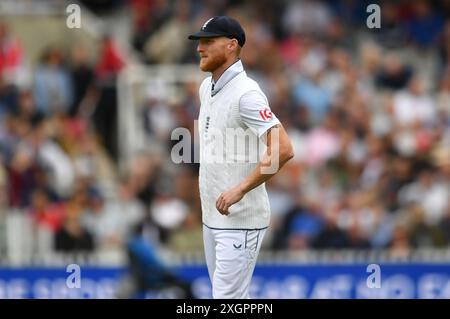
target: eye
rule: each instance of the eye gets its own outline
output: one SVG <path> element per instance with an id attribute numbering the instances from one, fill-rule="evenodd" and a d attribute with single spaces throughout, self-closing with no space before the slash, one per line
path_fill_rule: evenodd
<path id="1" fill-rule="evenodd" d="M 212 39 L 206 38 L 204 38 L 200 40 L 201 43 L 207 45 L 211 44 L 212 43 Z"/>

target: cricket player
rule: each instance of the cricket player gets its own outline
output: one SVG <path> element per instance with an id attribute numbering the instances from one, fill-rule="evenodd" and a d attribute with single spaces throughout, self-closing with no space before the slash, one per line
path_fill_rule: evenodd
<path id="1" fill-rule="evenodd" d="M 205 72 L 210 72 L 212 76 L 205 79 L 199 89 L 201 105 L 199 117 L 200 164 L 199 185 L 202 206 L 203 238 L 207 266 L 212 285 L 213 299 L 249 299 L 249 286 L 263 238 L 270 221 L 270 210 L 268 197 L 264 182 L 276 174 L 293 155 L 292 145 L 281 123 L 271 111 L 266 97 L 256 82 L 247 76 L 239 56 L 246 39 L 243 28 L 236 20 L 226 16 L 216 16 L 206 21 L 200 31 L 187 37 L 192 40 L 199 40 L 197 50 L 200 56 L 200 69 Z"/>

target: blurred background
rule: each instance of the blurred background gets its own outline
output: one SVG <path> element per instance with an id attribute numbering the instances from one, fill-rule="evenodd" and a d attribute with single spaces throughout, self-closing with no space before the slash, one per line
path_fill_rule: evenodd
<path id="1" fill-rule="evenodd" d="M 1 0 L 0 11 L 0 298 L 170 298 L 186 287 L 197 298 L 211 298 L 211 288 L 204 263 L 198 185 L 198 166 L 193 155 L 198 148 L 194 123 L 199 113 L 198 86 L 207 75 L 197 68 L 196 42 L 186 38 L 212 16 L 226 14 L 240 20 L 248 38 L 241 56 L 246 71 L 265 91 L 272 109 L 286 129 L 294 145 L 295 157 L 267 185 L 272 212 L 271 226 L 265 238 L 251 289 L 255 298 L 450 298 L 450 1 L 398 1 L 314 0 L 296 1 L 246 0 L 108 0 L 76 1 L 50 0 Z M 175 164 L 171 159 L 172 147 L 180 141 L 171 138 L 172 131 L 180 126 L 191 131 L 191 163 Z M 68 287 L 66 266 L 74 263 L 81 266 L 81 288 Z M 372 3 L 379 4 L 381 28 L 369 28 L 367 6 Z M 367 265 L 380 264 L 381 287 L 369 288 Z M 74 12 L 68 4 L 78 5 L 80 28 L 71 28 Z"/>

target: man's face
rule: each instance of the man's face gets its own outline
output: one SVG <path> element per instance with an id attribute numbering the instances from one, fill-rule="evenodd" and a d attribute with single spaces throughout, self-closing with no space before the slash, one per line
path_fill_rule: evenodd
<path id="1" fill-rule="evenodd" d="M 197 50 L 200 56 L 200 61 L 199 66 L 202 71 L 207 72 L 212 72 L 217 69 L 224 64 L 227 60 L 227 55 L 229 51 L 227 47 L 230 43 L 231 39 L 224 37 L 216 37 L 214 38 L 201 38 L 197 47 Z"/>

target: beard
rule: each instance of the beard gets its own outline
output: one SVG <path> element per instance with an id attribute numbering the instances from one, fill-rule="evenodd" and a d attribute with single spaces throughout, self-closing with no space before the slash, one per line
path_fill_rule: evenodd
<path id="1" fill-rule="evenodd" d="M 204 72 L 212 72 L 222 66 L 227 60 L 224 53 L 223 53 L 213 56 L 208 56 L 208 58 L 200 60 L 200 69 Z"/>

